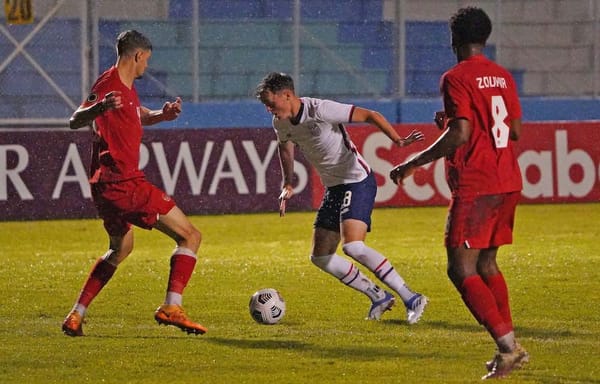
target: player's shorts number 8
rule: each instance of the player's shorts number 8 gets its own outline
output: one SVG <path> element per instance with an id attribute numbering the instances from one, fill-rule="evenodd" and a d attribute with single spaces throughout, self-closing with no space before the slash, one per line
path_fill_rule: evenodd
<path id="1" fill-rule="evenodd" d="M 352 195 L 352 191 L 346 191 L 344 197 L 342 204 L 342 208 L 350 207 Z"/>

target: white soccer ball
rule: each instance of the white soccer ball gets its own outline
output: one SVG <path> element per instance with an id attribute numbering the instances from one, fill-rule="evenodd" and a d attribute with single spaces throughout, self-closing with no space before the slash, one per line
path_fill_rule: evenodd
<path id="1" fill-rule="evenodd" d="M 286 309 L 286 305 L 284 300 L 281 296 L 278 291 L 272 288 L 265 288 L 254 293 L 251 298 L 249 304 L 249 308 L 250 314 L 255 321 L 261 324 L 268 324 L 270 325 L 278 323 L 284 316 Z"/>

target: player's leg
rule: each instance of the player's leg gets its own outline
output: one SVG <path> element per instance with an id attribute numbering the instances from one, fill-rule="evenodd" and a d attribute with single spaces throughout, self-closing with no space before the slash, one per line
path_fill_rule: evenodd
<path id="1" fill-rule="evenodd" d="M 326 189 L 320 208 L 319 207 L 314 224 L 313 241 L 310 259 L 313 264 L 325 272 L 335 277 L 344 284 L 366 295 L 373 302 L 379 302 L 386 298 L 386 293 L 382 290 L 366 276 L 351 262 L 345 258 L 338 255 L 336 251 L 340 241 L 340 211 L 341 199 L 343 196 L 343 188 L 336 187 Z M 370 313 L 369 318 L 379 318 L 380 313 Z"/>
<path id="2" fill-rule="evenodd" d="M 492 293 L 494 297 L 499 310 L 505 322 L 512 327 L 512 319 L 509 301 L 509 294 L 507 285 L 503 275 L 500 270 L 496 261 L 496 257 L 498 249 L 496 246 L 488 249 L 481 250 L 480 256 L 478 260 L 477 267 L 478 272 Z"/>
<path id="3" fill-rule="evenodd" d="M 155 312 L 155 319 L 160 324 L 173 325 L 178 327 L 187 333 L 202 334 L 206 332 L 206 328 L 188 319 L 182 307 L 182 298 L 183 292 L 191 277 L 197 261 L 197 254 L 201 241 L 201 234 L 177 206 L 173 206 L 166 214 L 160 215 L 158 220 L 153 227 L 166 234 L 176 242 L 177 246 L 171 254 L 170 263 L 170 270 L 165 301 Z"/>
<path id="4" fill-rule="evenodd" d="M 520 192 L 500 195 L 496 198 L 499 198 L 495 212 L 494 230 L 491 235 L 490 247 L 482 250 L 478 263 L 478 273 L 482 276 L 484 280 L 496 299 L 498 307 L 506 323 L 512 324 L 512 318 L 510 309 L 508 288 L 503 275 L 497 263 L 497 254 L 499 245 L 512 244 L 512 235 L 515 217 L 516 207 L 520 197 Z"/>
<path id="5" fill-rule="evenodd" d="M 368 319 L 379 319 L 385 309 L 379 308 L 385 303 L 385 308 L 393 306 L 393 297 L 377 286 L 374 282 L 361 272 L 359 268 L 347 259 L 338 255 L 336 251 L 340 238 L 339 231 L 316 227 L 313 236 L 313 247 L 311 255 L 311 260 L 313 264 L 322 270 L 335 277 L 344 284 L 366 295 L 371 300 L 372 304 L 377 303 L 377 309 L 369 310 Z"/>
<path id="6" fill-rule="evenodd" d="M 478 262 L 478 271 L 495 298 L 499 310 L 505 322 L 513 328 L 508 289 L 506 282 L 497 262 L 498 246 L 512 243 L 512 234 L 514 223 L 516 207 L 520 197 L 520 193 L 516 192 L 497 196 L 499 202 L 495 211 L 494 230 L 491 241 L 492 247 L 482 250 Z M 507 354 L 498 353 L 491 361 L 486 362 L 486 367 L 490 372 L 485 378 L 493 378 L 506 375 L 511 369 L 519 368 L 529 361 L 529 354 L 518 342 L 513 331 L 495 341 L 499 349 L 512 351 Z M 509 346 L 501 349 L 501 345 Z"/>
<path id="7" fill-rule="evenodd" d="M 193 225 L 182 211 L 176 205 L 165 215 L 161 215 L 154 227 L 167 235 L 177 242 L 177 246 L 171 255 L 170 264 L 170 272 L 166 297 L 165 304 L 172 304 L 181 305 L 183 291 L 189 281 L 194 270 L 197 259 L 196 253 L 199 248 L 201 240 L 201 234 Z"/>
<path id="8" fill-rule="evenodd" d="M 340 214 L 343 249 L 344 253 L 369 269 L 384 283 L 398 294 L 405 305 L 407 312 L 407 321 L 411 324 L 416 323 L 420 318 L 427 303 L 426 297 L 411 290 L 404 280 L 385 256 L 365 244 L 366 233 L 370 230 L 371 216 L 377 190 L 376 181 L 372 173 L 363 182 L 349 184 L 344 192 Z"/>
<path id="9" fill-rule="evenodd" d="M 492 293 L 485 283 L 482 278 L 477 272 L 477 265 L 480 249 L 468 249 L 464 245 L 459 247 L 447 249 L 448 263 L 448 276 L 460 294 L 465 304 L 480 324 L 484 325 L 494 339 L 513 331 L 510 325 L 505 323 L 503 318 L 499 311 Z"/>
<path id="10" fill-rule="evenodd" d="M 515 340 L 512 325 L 506 323 L 496 304 L 494 296 L 482 278 L 477 272 L 477 268 L 480 250 L 476 249 L 470 249 L 463 246 L 455 248 L 448 248 L 448 276 L 459 292 L 463 301 L 477 321 L 485 327 L 496 343 L 498 351 L 493 360 L 486 363 L 486 367 L 489 372 L 484 379 L 505 376 L 512 370 L 518 368 L 528 360 L 528 354 Z"/>
<path id="11" fill-rule="evenodd" d="M 78 298 L 72 309 L 65 319 L 62 326 L 63 332 L 70 336 L 83 336 L 82 325 L 83 319 L 90 304 L 112 277 L 116 270 L 118 265 L 132 252 L 134 240 L 133 230 L 124 223 L 122 223 L 126 229 L 125 235 L 119 235 L 109 236 L 110 242 L 108 251 L 96 261 L 89 274 L 81 290 Z M 115 224 L 113 221 L 113 229 Z"/>

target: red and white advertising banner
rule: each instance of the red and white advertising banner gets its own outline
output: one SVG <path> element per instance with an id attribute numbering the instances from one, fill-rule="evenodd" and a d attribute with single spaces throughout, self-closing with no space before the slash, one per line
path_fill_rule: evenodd
<path id="1" fill-rule="evenodd" d="M 514 143 L 523 178 L 522 203 L 600 202 L 600 121 L 593 122 L 563 122 L 525 123 L 520 140 Z M 389 139 L 376 128 L 369 126 L 349 127 L 350 136 L 376 174 L 379 188 L 376 202 L 378 206 L 413 206 L 446 205 L 450 197 L 450 192 L 445 179 L 445 170 L 444 159 L 439 159 L 421 168 L 412 176 L 406 179 L 402 186 L 395 185 L 388 176 L 393 166 L 433 143 L 441 133 L 433 124 L 404 124 L 396 126 L 397 131 L 404 137 L 412 130 L 420 130 L 426 135 L 425 141 L 403 148 L 393 148 Z M 322 186 L 313 171 L 313 207 L 317 207 L 322 195 Z"/>
<path id="2" fill-rule="evenodd" d="M 260 212 L 277 212 L 277 199 L 282 184 L 274 131 L 270 128 L 249 129 L 170 129 L 146 131 L 141 150 L 141 166 L 148 179 L 174 197 L 179 206 L 188 214 L 206 214 Z M 13 130 L 0 132 L 0 221 L 95 217 L 96 213 L 87 180 L 91 134 L 85 131 L 56 131 Z M 516 147 L 524 179 L 523 203 L 596 202 L 600 199 L 600 122 L 556 122 L 552 123 L 526 123 Z M 406 148 L 393 148 L 389 139 L 374 127 L 358 126 L 349 128 L 351 137 L 375 172 L 378 182 L 377 206 L 413 206 L 446 205 L 450 195 L 445 179 L 444 163 L 442 159 L 421 168 L 401 186 L 394 185 L 387 175 L 393 166 L 434 142 L 440 133 L 433 124 L 397 125 L 397 130 L 404 136 L 414 129 L 421 130 L 426 136 L 425 141 Z M 322 186 L 312 169 L 300 155 L 295 163 L 296 181 L 294 198 L 289 203 L 289 211 L 317 208 L 322 196 Z"/>
<path id="3" fill-rule="evenodd" d="M 256 212 L 278 212 L 278 197 L 281 191 L 281 176 L 274 130 L 269 128 L 257 129 L 174 129 L 146 130 L 140 152 L 140 165 L 149 180 L 172 196 L 178 205 L 188 214 L 210 214 Z M 90 159 L 91 133 L 85 130 L 37 131 L 25 130 L 0 132 L 0 220 L 21 220 L 95 217 L 96 210 L 91 200 L 91 193 L 88 181 L 88 167 Z M 289 210 L 305 210 L 310 208 L 309 167 L 302 158 L 297 158 L 296 165 L 298 184 L 297 193 L 289 205 Z"/>

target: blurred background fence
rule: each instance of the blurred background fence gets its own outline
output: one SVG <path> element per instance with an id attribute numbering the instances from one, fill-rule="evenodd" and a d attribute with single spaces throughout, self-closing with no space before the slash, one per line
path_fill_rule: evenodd
<path id="1" fill-rule="evenodd" d="M 440 75 L 456 62 L 451 50 L 447 19 L 460 7 L 470 4 L 484 8 L 493 20 L 494 28 L 486 53 L 513 72 L 523 97 L 589 98 L 597 99 L 600 93 L 600 0 L 493 0 L 471 1 L 440 0 L 45 0 L 33 0 L 34 20 L 31 24 L 9 25 L 4 18 L 0 25 L 0 125 L 8 126 L 64 126 L 68 117 L 79 104 L 98 74 L 115 62 L 114 42 L 118 32 L 127 29 L 137 29 L 151 38 L 154 47 L 149 72 L 136 85 L 143 103 L 162 102 L 177 95 L 195 103 L 218 102 L 255 102 L 252 89 L 268 71 L 281 71 L 293 74 L 300 94 L 340 100 L 397 100 L 439 98 L 438 83 Z M 225 113 L 236 114 L 233 108 Z"/>

